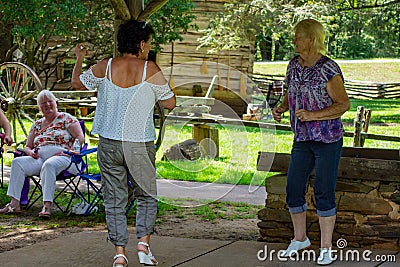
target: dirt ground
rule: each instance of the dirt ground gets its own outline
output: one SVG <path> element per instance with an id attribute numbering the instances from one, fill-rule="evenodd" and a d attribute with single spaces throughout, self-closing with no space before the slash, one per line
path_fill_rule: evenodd
<path id="1" fill-rule="evenodd" d="M 242 204 L 211 203 L 202 208 L 185 208 L 173 209 L 170 211 L 163 211 L 159 214 L 156 225 L 159 235 L 164 236 L 201 239 L 232 240 L 245 240 L 254 241 L 258 239 L 259 235 L 257 224 L 257 212 L 261 207 Z M 34 207 L 28 210 L 24 210 L 19 214 L 0 214 L 0 253 L 6 251 L 15 249 L 74 233 L 82 231 L 106 231 L 104 216 L 104 212 L 98 212 L 97 214 L 86 217 L 78 215 L 73 215 L 67 216 L 59 212 L 52 214 L 51 219 L 41 219 L 37 217 L 39 211 L 39 207 Z M 130 214 L 128 220 L 130 231 L 134 233 L 134 214 Z"/>

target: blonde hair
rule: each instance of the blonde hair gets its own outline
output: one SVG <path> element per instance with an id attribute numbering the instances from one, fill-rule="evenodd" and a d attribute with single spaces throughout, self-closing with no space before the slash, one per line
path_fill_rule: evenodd
<path id="1" fill-rule="evenodd" d="M 304 19 L 296 24 L 294 28 L 294 31 L 299 33 L 303 35 L 308 38 L 313 38 L 314 40 L 312 46 L 315 50 L 323 55 L 326 55 L 326 48 L 324 43 L 325 39 L 325 32 L 324 28 L 322 24 L 316 20 L 312 19 Z"/>
<path id="2" fill-rule="evenodd" d="M 47 90 L 44 90 L 40 91 L 40 92 L 37 97 L 37 104 L 40 105 L 40 104 L 44 98 L 52 99 L 52 100 L 56 102 L 57 100 L 57 99 L 51 91 Z"/>

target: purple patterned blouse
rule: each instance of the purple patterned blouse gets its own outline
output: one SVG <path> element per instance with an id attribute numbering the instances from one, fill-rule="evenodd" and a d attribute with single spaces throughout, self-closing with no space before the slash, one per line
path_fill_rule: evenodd
<path id="1" fill-rule="evenodd" d="M 332 143 L 340 140 L 344 133 L 343 125 L 340 118 L 335 119 L 314 121 L 302 122 L 295 116 L 295 111 L 299 109 L 304 109 L 310 111 L 314 111 L 323 109 L 332 105 L 333 101 L 328 94 L 326 87 L 327 82 L 335 76 L 339 75 L 343 78 L 342 72 L 338 64 L 328 57 L 323 56 L 318 60 L 316 64 L 308 68 L 303 68 L 299 62 L 299 56 L 296 56 L 289 61 L 286 77 L 286 84 L 288 88 L 288 100 L 289 104 L 291 128 L 295 135 L 295 141 L 321 141 L 325 143 Z"/>

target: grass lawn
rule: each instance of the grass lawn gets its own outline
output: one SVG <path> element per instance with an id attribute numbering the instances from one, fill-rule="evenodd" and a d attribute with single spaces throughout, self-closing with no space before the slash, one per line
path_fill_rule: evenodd
<path id="1" fill-rule="evenodd" d="M 359 63 L 351 63 L 351 61 L 345 61 L 337 60 L 338 63 L 342 70 L 345 80 L 354 80 L 367 81 L 388 83 L 393 82 L 400 82 L 400 61 L 390 62 L 383 62 L 376 60 L 363 61 Z M 284 76 L 286 72 L 287 62 L 280 62 L 267 64 L 255 62 L 254 67 L 254 73 L 260 73 L 274 75 L 280 75 Z"/>

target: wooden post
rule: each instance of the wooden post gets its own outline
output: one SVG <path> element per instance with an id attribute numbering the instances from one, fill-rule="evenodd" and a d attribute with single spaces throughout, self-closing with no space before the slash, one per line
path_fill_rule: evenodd
<path id="1" fill-rule="evenodd" d="M 227 77 L 227 81 L 225 90 L 230 90 L 230 80 L 231 70 L 231 66 L 230 66 L 231 64 L 230 49 L 228 49 L 228 64 Z"/>
<path id="2" fill-rule="evenodd" d="M 356 117 L 354 120 L 354 136 L 353 147 L 360 147 L 361 145 L 361 139 L 362 123 L 364 111 L 364 107 L 362 106 L 358 106 L 357 108 L 357 112 Z"/>
<path id="3" fill-rule="evenodd" d="M 240 96 L 244 98 L 246 98 L 247 94 L 247 88 L 245 78 L 245 76 L 243 72 L 243 66 L 242 68 L 243 62 L 243 54 L 241 57 L 241 66 L 240 73 L 241 71 L 240 78 L 240 84 L 239 88 Z"/>
<path id="4" fill-rule="evenodd" d="M 371 112 L 372 112 L 370 109 L 366 109 L 364 112 L 363 116 L 362 131 L 363 133 L 367 133 L 368 131 L 371 116 Z M 361 135 L 361 147 L 363 147 L 365 142 L 365 135 Z"/>
<path id="5" fill-rule="evenodd" d="M 214 158 L 219 157 L 219 135 L 218 131 L 219 130 L 214 127 L 206 125 L 199 124 L 195 124 L 192 128 L 192 137 L 200 143 L 200 146 L 207 157 Z"/>
<path id="6" fill-rule="evenodd" d="M 218 82 L 218 90 L 222 91 L 223 90 L 221 78 L 221 74 L 219 66 L 219 62 L 220 56 L 218 52 L 217 64 L 217 68 Z"/>
<path id="7" fill-rule="evenodd" d="M 385 98 L 385 95 L 386 91 L 384 87 L 384 84 L 378 84 L 378 98 L 381 99 Z"/>

